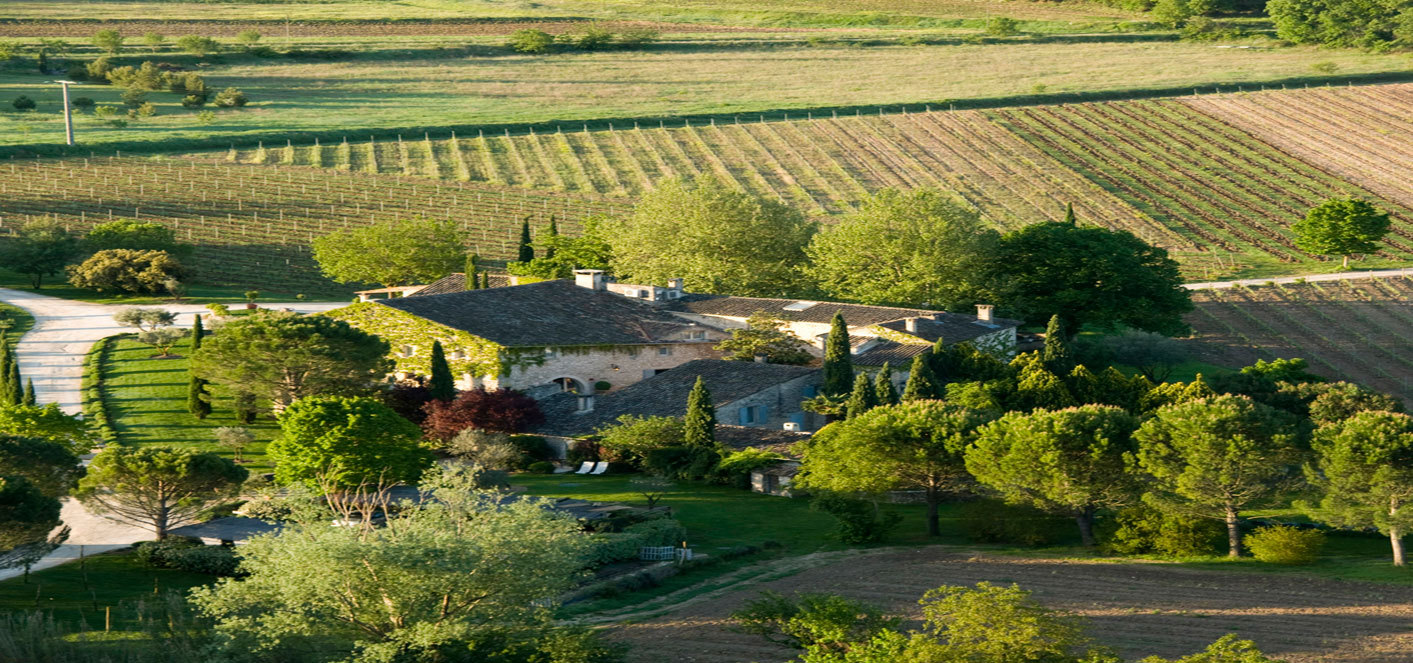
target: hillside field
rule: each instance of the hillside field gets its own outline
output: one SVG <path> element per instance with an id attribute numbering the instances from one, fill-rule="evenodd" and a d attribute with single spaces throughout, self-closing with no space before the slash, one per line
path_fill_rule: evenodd
<path id="1" fill-rule="evenodd" d="M 1308 361 L 1311 371 L 1332 379 L 1349 380 L 1402 398 L 1406 404 L 1413 407 L 1413 280 L 1397 277 L 1271 285 L 1243 288 L 1199 290 L 1192 292 L 1196 311 L 1188 317 L 1204 360 L 1232 367 L 1246 366 L 1259 359 L 1302 357 Z"/>

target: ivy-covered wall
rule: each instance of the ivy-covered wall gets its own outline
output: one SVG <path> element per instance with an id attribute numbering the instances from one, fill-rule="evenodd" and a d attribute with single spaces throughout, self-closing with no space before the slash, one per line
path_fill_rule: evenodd
<path id="1" fill-rule="evenodd" d="M 506 352 L 506 348 L 491 341 L 373 302 L 363 302 L 327 312 L 323 314 L 342 320 L 360 329 L 380 336 L 392 346 L 392 358 L 396 363 L 397 370 L 426 375 L 430 373 L 431 348 L 434 341 L 440 341 L 454 375 L 469 374 L 475 377 L 498 377 L 507 373 L 512 365 L 532 365 L 543 361 L 543 357 L 532 354 Z M 411 356 L 402 356 L 404 345 L 413 349 Z"/>

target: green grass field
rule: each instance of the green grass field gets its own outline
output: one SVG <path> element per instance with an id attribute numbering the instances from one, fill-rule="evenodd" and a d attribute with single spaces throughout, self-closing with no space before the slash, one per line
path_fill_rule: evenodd
<path id="1" fill-rule="evenodd" d="M 136 626 L 137 602 L 160 602 L 163 595 L 171 591 L 184 592 L 189 588 L 213 582 L 212 576 L 167 569 L 151 568 L 137 561 L 130 552 L 116 552 L 87 557 L 82 563 L 76 562 L 30 573 L 27 583 L 22 576 L 0 581 L 0 613 L 41 610 L 50 612 L 56 620 L 71 625 L 86 624 L 89 629 L 101 631 L 104 626 L 105 610 L 110 608 L 115 630 L 122 630 Z"/>
<path id="2" fill-rule="evenodd" d="M 158 305 L 178 303 L 170 297 L 102 293 L 70 286 L 61 280 L 48 282 L 38 290 L 32 288 L 28 276 L 0 267 L 0 288 L 21 290 L 59 298 L 103 304 L 142 305 Z M 198 285 L 191 285 L 179 303 L 186 304 L 222 303 L 232 307 L 246 303 L 245 288 Z M 259 302 L 295 302 L 297 293 L 267 291 L 262 290 Z M 304 297 L 308 301 L 346 301 L 348 297 L 340 296 L 315 295 Z"/>
<path id="3" fill-rule="evenodd" d="M 198 420 L 187 412 L 185 405 L 189 373 L 189 361 L 183 356 L 171 359 L 153 359 L 154 349 L 126 336 L 116 343 L 104 368 L 105 382 L 103 387 L 121 443 L 128 444 L 188 447 L 232 457 L 234 452 L 216 445 L 212 430 L 222 426 L 239 426 L 233 413 L 233 398 L 224 388 L 214 384 L 209 388 L 213 395 L 213 413 L 204 420 Z M 244 426 L 255 434 L 257 441 L 244 451 L 244 466 L 253 473 L 264 472 L 272 469 L 264 454 L 265 445 L 278 433 L 277 423 L 263 415 L 253 424 Z M 177 346 L 173 352 L 181 356 L 189 353 L 189 340 Z"/>
<path id="4" fill-rule="evenodd" d="M 7 335 L 12 345 L 20 339 L 34 324 L 34 319 L 28 312 L 23 309 L 0 301 L 0 334 Z"/>
<path id="5" fill-rule="evenodd" d="M 643 51 L 617 51 L 547 55 L 464 55 L 455 50 L 410 52 L 374 42 L 353 57 L 331 61 L 296 61 L 229 55 L 200 68 L 213 89 L 238 86 L 251 100 L 245 109 L 216 109 L 214 121 L 205 125 L 171 93 L 150 93 L 159 114 L 115 128 L 89 114 L 77 117 L 79 147 L 105 152 L 171 141 L 174 147 L 223 146 L 227 142 L 281 144 L 291 134 L 337 131 L 351 140 L 406 131 L 411 139 L 438 127 L 460 126 L 464 135 L 475 128 L 534 122 L 563 122 L 567 130 L 589 120 L 755 112 L 957 102 L 1053 96 L 1059 102 L 1077 93 L 1116 94 L 1140 90 L 1227 87 L 1317 77 L 1313 65 L 1330 62 L 1338 73 L 1332 81 L 1407 70 L 1404 58 L 1358 52 L 1260 46 L 1249 50 L 1175 41 L 1131 42 L 1118 35 L 1111 40 L 1075 43 L 1043 40 L 984 44 L 905 45 L 777 44 L 768 39 L 743 38 L 720 44 L 687 42 L 671 49 L 665 44 Z M 36 112 L 0 112 L 0 145 L 59 145 L 64 137 L 58 88 L 49 76 L 12 67 L 0 74 L 0 104 L 24 94 L 39 103 Z M 84 86 L 71 93 L 107 105 L 119 104 L 119 91 L 109 86 Z M 189 66 L 189 58 L 168 54 L 155 58 Z"/>

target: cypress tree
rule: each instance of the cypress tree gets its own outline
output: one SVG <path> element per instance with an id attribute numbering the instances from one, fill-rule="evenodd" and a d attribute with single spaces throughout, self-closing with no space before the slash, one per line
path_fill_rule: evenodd
<path id="1" fill-rule="evenodd" d="M 479 289 L 480 284 L 479 279 L 479 257 L 477 253 L 473 252 L 469 252 L 466 258 L 466 262 L 464 270 L 465 274 L 465 289 L 470 290 Z"/>
<path id="2" fill-rule="evenodd" d="M 441 401 L 450 401 L 456 397 L 456 390 L 453 376 L 440 341 L 434 341 L 431 352 L 431 364 L 429 390 L 431 398 Z"/>
<path id="3" fill-rule="evenodd" d="M 544 253 L 546 259 L 554 257 L 555 253 L 554 239 L 558 236 L 557 221 L 555 216 L 551 215 L 549 219 L 549 225 L 546 234 L 547 239 L 545 241 L 546 247 Z"/>
<path id="4" fill-rule="evenodd" d="M 933 346 L 929 357 L 929 361 L 933 374 L 939 385 L 947 380 L 954 372 L 952 364 L 953 357 L 944 337 L 939 337 Z"/>
<path id="5" fill-rule="evenodd" d="M 187 403 L 188 412 L 200 420 L 204 420 L 212 411 L 209 394 L 205 390 L 205 381 L 192 373 L 189 379 Z"/>
<path id="6" fill-rule="evenodd" d="M 7 383 L 8 394 L 6 398 L 6 402 L 13 405 L 17 405 L 22 404 L 23 400 L 24 383 L 19 369 L 17 357 L 12 357 Z"/>
<path id="7" fill-rule="evenodd" d="M 901 398 L 902 402 L 937 398 L 938 394 L 937 383 L 931 369 L 928 353 L 924 353 L 915 357 L 910 368 L 910 373 Z"/>
<path id="8" fill-rule="evenodd" d="M 879 405 L 872 381 L 866 373 L 860 372 L 856 377 L 851 395 L 846 404 L 846 419 L 851 419 Z"/>
<path id="9" fill-rule="evenodd" d="M 528 215 L 522 222 L 522 226 L 519 240 L 517 260 L 522 263 L 530 261 L 534 259 L 534 250 L 532 244 L 532 238 Z"/>
<path id="10" fill-rule="evenodd" d="M 201 315 L 197 314 L 194 318 L 191 340 L 191 349 L 193 352 L 201 348 L 204 334 L 204 324 Z"/>
<path id="11" fill-rule="evenodd" d="M 32 378 L 27 380 L 26 387 L 22 399 L 22 404 L 29 406 L 37 406 L 37 398 L 34 387 Z"/>
<path id="12" fill-rule="evenodd" d="M 1051 317 L 1047 326 L 1042 359 L 1047 368 L 1057 375 L 1066 375 L 1073 370 L 1075 362 L 1063 324 L 1058 314 Z"/>
<path id="13" fill-rule="evenodd" d="M 893 405 L 899 403 L 899 395 L 892 381 L 893 372 L 888 362 L 885 362 L 880 371 L 876 376 L 874 390 L 878 405 Z"/>
<path id="14" fill-rule="evenodd" d="M 0 405 L 11 405 L 16 404 L 9 400 L 10 392 L 10 373 L 12 366 L 16 361 L 9 345 L 8 336 L 0 332 Z"/>
<path id="15" fill-rule="evenodd" d="M 715 412 L 710 393 L 699 375 L 697 380 L 688 397 L 687 410 L 684 420 L 684 445 L 691 448 L 713 448 L 715 444 L 715 429 L 716 421 Z"/>
<path id="16" fill-rule="evenodd" d="M 481 289 L 488 289 L 492 286 L 490 286 L 489 272 L 481 272 Z"/>
<path id="17" fill-rule="evenodd" d="M 853 386 L 854 376 L 848 330 L 842 314 L 837 311 L 832 320 L 830 332 L 827 337 L 823 363 L 821 393 L 831 396 L 841 396 L 849 393 Z"/>
<path id="18" fill-rule="evenodd" d="M 1064 220 L 1064 223 L 1071 225 L 1076 225 L 1076 219 L 1072 203 L 1067 202 Z"/>

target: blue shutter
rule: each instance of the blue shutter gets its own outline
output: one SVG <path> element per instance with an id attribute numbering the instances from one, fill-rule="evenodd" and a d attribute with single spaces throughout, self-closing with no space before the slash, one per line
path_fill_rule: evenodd
<path id="1" fill-rule="evenodd" d="M 759 407 L 757 419 L 757 423 L 762 424 L 768 423 L 769 419 L 769 405 L 764 405 Z"/>
<path id="2" fill-rule="evenodd" d="M 745 407 L 740 407 L 738 410 L 738 419 L 739 425 L 745 426 L 750 423 L 750 415 L 749 408 Z"/>
<path id="3" fill-rule="evenodd" d="M 816 385 L 811 384 L 804 387 L 803 393 L 805 398 L 812 398 L 818 395 Z"/>
<path id="4" fill-rule="evenodd" d="M 805 412 L 795 412 L 790 415 L 789 420 L 803 427 L 805 423 Z"/>

